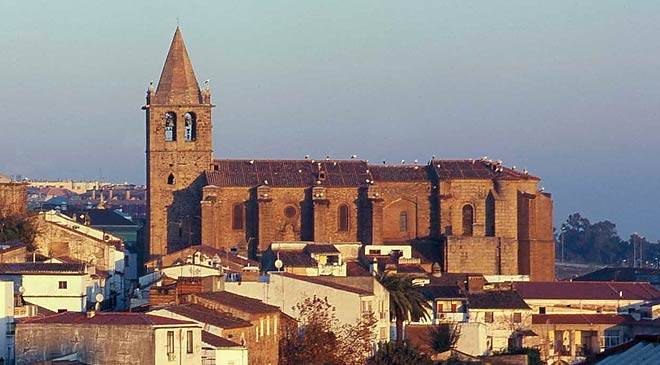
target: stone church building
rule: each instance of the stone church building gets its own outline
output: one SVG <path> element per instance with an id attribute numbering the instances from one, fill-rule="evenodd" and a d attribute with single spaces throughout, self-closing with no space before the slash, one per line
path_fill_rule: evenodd
<path id="1" fill-rule="evenodd" d="M 177 27 L 157 87 L 151 85 L 147 93 L 146 102 L 148 209 L 148 238 L 151 257 L 156 257 L 190 245 L 203 244 L 256 257 L 275 241 L 357 242 L 379 244 L 410 242 L 426 242 L 441 251 L 443 271 L 509 275 L 527 274 L 534 280 L 554 280 L 554 244 L 552 232 L 552 200 L 550 195 L 539 190 L 539 178 L 488 159 L 470 160 L 432 160 L 426 164 L 372 164 L 358 159 L 244 160 L 214 159 L 212 145 L 212 101 L 208 83 L 199 88 L 181 33 Z"/>

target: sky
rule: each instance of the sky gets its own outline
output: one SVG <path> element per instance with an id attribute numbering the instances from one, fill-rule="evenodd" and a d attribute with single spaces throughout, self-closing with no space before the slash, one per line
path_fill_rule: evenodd
<path id="1" fill-rule="evenodd" d="M 652 240 L 660 239 L 660 120 L 660 1 L 383 1 L 116 1 L 100 3 L 85 1 L 40 1 L 20 2 L 0 0 L 0 173 L 35 178 L 101 179 L 116 182 L 145 183 L 145 116 L 141 109 L 149 81 L 158 79 L 178 19 L 199 81 L 211 80 L 214 108 L 214 155 L 223 158 L 301 158 L 306 154 L 346 159 L 353 154 L 371 161 L 427 161 L 433 154 L 441 158 L 479 158 L 486 155 L 542 177 L 542 186 L 554 195 L 556 226 L 574 211 L 594 221 L 606 219 L 615 222 L 623 239 L 635 231 Z"/>

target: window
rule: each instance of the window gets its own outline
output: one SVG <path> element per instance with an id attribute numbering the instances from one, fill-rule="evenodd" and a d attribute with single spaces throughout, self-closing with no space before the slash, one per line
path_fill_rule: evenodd
<path id="1" fill-rule="evenodd" d="M 407 232 L 408 230 L 408 214 L 406 211 L 402 211 L 401 213 L 400 211 L 399 224 L 400 232 Z"/>
<path id="2" fill-rule="evenodd" d="M 463 236 L 472 236 L 473 234 L 474 212 L 473 208 L 470 204 L 465 204 L 462 210 L 462 216 Z"/>
<path id="3" fill-rule="evenodd" d="M 522 322 L 521 313 L 515 312 L 517 313 L 513 313 L 513 322 L 516 323 L 520 323 Z"/>
<path id="4" fill-rule="evenodd" d="M 539 314 L 546 314 L 546 307 L 539 307 Z"/>
<path id="5" fill-rule="evenodd" d="M 189 354 L 193 353 L 194 348 L 193 343 L 193 332 L 192 330 L 188 330 L 187 333 L 187 353 Z"/>
<path id="6" fill-rule="evenodd" d="M 244 228 L 244 208 L 243 204 L 238 203 L 233 206 L 232 215 L 232 229 L 239 230 Z"/>
<path id="7" fill-rule="evenodd" d="M 196 138 L 196 117 L 195 113 L 189 112 L 184 114 L 184 140 L 189 142 L 190 141 L 194 141 Z"/>
<path id="8" fill-rule="evenodd" d="M 621 342 L 621 334 L 619 330 L 620 329 L 606 329 L 604 333 L 604 340 L 605 348 L 609 348 L 611 347 L 618 346 Z"/>
<path id="9" fill-rule="evenodd" d="M 451 311 L 452 313 L 456 313 L 457 311 L 457 305 L 456 303 L 452 303 L 451 306 Z"/>
<path id="10" fill-rule="evenodd" d="M 167 184 L 170 185 L 174 185 L 176 182 L 176 180 L 173 174 L 171 173 L 170 173 L 167 179 Z"/>
<path id="11" fill-rule="evenodd" d="M 57 313 L 63 313 L 69 311 L 66 309 L 59 309 L 58 308 Z"/>
<path id="12" fill-rule="evenodd" d="M 441 313 L 444 312 L 444 308 L 443 303 L 440 302 L 436 302 L 436 311 L 437 313 Z"/>
<path id="13" fill-rule="evenodd" d="M 167 354 L 173 354 L 174 352 L 174 331 L 167 331 Z"/>
<path id="14" fill-rule="evenodd" d="M 67 289 L 67 281 L 59 281 L 58 284 L 58 288 L 61 289 Z"/>
<path id="15" fill-rule="evenodd" d="M 371 301 L 362 301 L 361 304 L 361 312 L 364 313 L 369 313 L 373 312 L 372 303 Z"/>
<path id="16" fill-rule="evenodd" d="M 291 206 L 287 206 L 284 210 L 284 215 L 288 218 L 293 218 L 295 217 L 297 212 L 295 207 Z"/>
<path id="17" fill-rule="evenodd" d="M 176 139 L 176 114 L 173 112 L 167 112 L 164 117 L 165 121 L 165 141 L 175 141 Z"/>
<path id="18" fill-rule="evenodd" d="M 493 323 L 494 321 L 494 313 L 492 312 L 485 312 L 485 322 L 488 323 Z"/>
<path id="19" fill-rule="evenodd" d="M 485 217 L 486 223 L 485 230 L 486 228 L 485 236 L 495 237 L 495 200 L 492 192 L 489 192 L 486 201 L 486 215 Z"/>
<path id="20" fill-rule="evenodd" d="M 341 204 L 338 209 L 338 219 L 339 225 L 338 230 L 344 232 L 348 231 L 349 229 L 349 207 L 345 204 Z"/>

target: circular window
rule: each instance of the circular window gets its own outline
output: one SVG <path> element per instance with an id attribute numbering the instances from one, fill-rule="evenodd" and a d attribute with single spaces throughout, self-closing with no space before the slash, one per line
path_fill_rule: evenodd
<path id="1" fill-rule="evenodd" d="M 294 218 L 296 215 L 296 208 L 292 206 L 288 206 L 284 209 L 284 213 L 286 217 L 290 218 Z"/>

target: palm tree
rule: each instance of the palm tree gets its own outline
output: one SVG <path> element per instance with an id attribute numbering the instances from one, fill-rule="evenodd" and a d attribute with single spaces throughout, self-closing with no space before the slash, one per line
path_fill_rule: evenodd
<path id="1" fill-rule="evenodd" d="M 388 273 L 380 273 L 377 277 L 378 281 L 382 284 L 389 293 L 390 297 L 390 317 L 396 321 L 396 339 L 400 342 L 403 336 L 403 325 L 404 321 L 418 321 L 423 318 L 428 320 L 431 306 L 423 294 L 418 286 L 413 285 L 412 281 L 413 277 Z"/>

